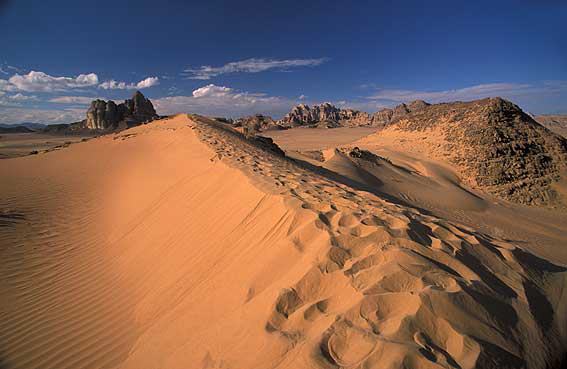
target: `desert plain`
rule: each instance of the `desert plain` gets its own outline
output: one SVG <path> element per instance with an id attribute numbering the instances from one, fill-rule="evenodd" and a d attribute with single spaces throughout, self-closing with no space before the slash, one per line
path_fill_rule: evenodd
<path id="1" fill-rule="evenodd" d="M 247 138 L 231 126 L 200 115 L 181 114 L 51 151 L 0 161 L 0 241 L 0 367 L 5 368 L 548 368 L 561 361 L 567 339 L 567 214 L 561 207 L 529 206 L 506 200 L 465 183 L 458 167 L 425 151 L 423 133 L 406 134 L 398 129 L 351 128 L 323 129 L 298 128 L 265 132 L 280 149 L 261 140 Z M 438 147 L 433 134 L 428 147 Z"/>

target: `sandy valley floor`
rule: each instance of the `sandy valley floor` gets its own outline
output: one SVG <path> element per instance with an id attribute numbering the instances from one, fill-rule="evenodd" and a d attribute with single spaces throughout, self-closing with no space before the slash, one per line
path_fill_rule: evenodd
<path id="1" fill-rule="evenodd" d="M 0 134 L 0 159 L 17 157 L 27 155 L 34 151 L 41 151 L 60 148 L 80 141 L 89 137 L 63 135 L 59 135 L 35 133 L 9 133 L 7 134 Z"/>

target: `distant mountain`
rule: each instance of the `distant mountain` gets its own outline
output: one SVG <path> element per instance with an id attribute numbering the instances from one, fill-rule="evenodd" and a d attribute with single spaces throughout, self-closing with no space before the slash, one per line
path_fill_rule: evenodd
<path id="1" fill-rule="evenodd" d="M 392 109 L 383 109 L 372 114 L 361 111 L 350 109 L 341 109 L 329 103 L 325 103 L 311 106 L 302 104 L 296 106 L 280 120 L 269 126 L 257 125 L 257 131 L 261 131 L 275 127 L 282 128 L 288 128 L 302 126 L 325 128 L 348 127 L 375 127 L 382 128 L 401 118 L 428 108 L 431 105 L 421 100 L 417 100 L 407 104 L 401 104 Z M 240 119 L 244 121 L 249 121 L 251 117 Z"/>
<path id="2" fill-rule="evenodd" d="M 372 124 L 372 116 L 367 113 L 350 109 L 340 109 L 329 103 L 323 103 L 323 104 L 311 106 L 302 104 L 296 106 L 278 123 L 285 127 L 308 126 L 326 128 L 333 128 L 343 126 L 368 126 Z"/>
<path id="3" fill-rule="evenodd" d="M 533 117 L 535 120 L 544 126 L 558 134 L 563 136 L 563 137 L 567 138 L 567 114 L 543 114 L 541 115 L 537 115 Z"/>
<path id="4" fill-rule="evenodd" d="M 24 126 L 16 125 L 3 125 L 1 126 L 0 127 L 0 132 L 1 134 L 14 133 L 27 133 L 36 132 Z"/>
<path id="5" fill-rule="evenodd" d="M 35 131 L 39 131 L 43 130 L 46 126 L 45 124 L 29 122 L 21 122 L 23 123 L 13 124 L 0 124 L 0 128 L 6 128 L 23 127 L 27 128 L 30 130 Z"/>

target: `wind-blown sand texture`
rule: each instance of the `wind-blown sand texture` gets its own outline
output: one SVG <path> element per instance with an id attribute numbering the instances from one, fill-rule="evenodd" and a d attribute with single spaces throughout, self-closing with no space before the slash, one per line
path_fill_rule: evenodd
<path id="1" fill-rule="evenodd" d="M 90 137 L 63 135 L 59 135 L 36 133 L 10 133 L 8 134 L 0 134 L 0 159 L 10 158 L 29 155 L 32 151 L 43 152 L 41 151 L 55 150 L 69 146 L 71 144 L 84 140 L 88 140 Z"/>
<path id="2" fill-rule="evenodd" d="M 537 243 L 513 241 L 504 235 L 493 235 L 396 200 L 394 196 L 358 188 L 359 182 L 313 164 L 291 160 L 261 149 L 229 128 L 203 117 L 181 115 L 48 153 L 0 161 L 0 367 L 6 368 L 403 368 L 542 368 L 563 353 L 567 343 L 566 252 L 547 249 L 537 257 Z M 561 242 L 561 224 L 549 238 Z"/>

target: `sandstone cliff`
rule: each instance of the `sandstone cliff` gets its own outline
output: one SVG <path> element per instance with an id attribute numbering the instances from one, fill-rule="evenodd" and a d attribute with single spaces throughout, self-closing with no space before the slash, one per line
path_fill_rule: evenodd
<path id="1" fill-rule="evenodd" d="M 421 100 L 417 100 L 407 105 L 403 103 L 392 109 L 383 109 L 371 115 L 365 112 L 351 109 L 340 109 L 329 103 L 311 106 L 303 104 L 295 106 L 278 124 L 287 127 L 306 126 L 331 128 L 340 127 L 354 127 L 361 126 L 384 127 L 406 115 L 426 108 L 431 105 Z"/>
<path id="2" fill-rule="evenodd" d="M 303 104 L 298 105 L 293 108 L 290 113 L 286 114 L 283 119 L 278 123 L 284 126 L 291 127 L 300 126 L 316 126 L 332 128 L 342 126 L 363 126 L 370 125 L 371 119 L 368 113 L 350 109 L 340 109 L 328 103 L 311 106 Z"/>
<path id="3" fill-rule="evenodd" d="M 117 129 L 122 124 L 124 128 L 142 123 L 153 119 L 157 117 L 156 112 L 150 100 L 144 97 L 145 96 L 137 90 L 130 99 L 125 100 L 125 102 L 117 105 L 111 100 L 107 101 L 100 100 L 96 100 L 91 103 L 91 106 L 87 112 L 84 127 L 91 130 L 102 130 Z"/>

